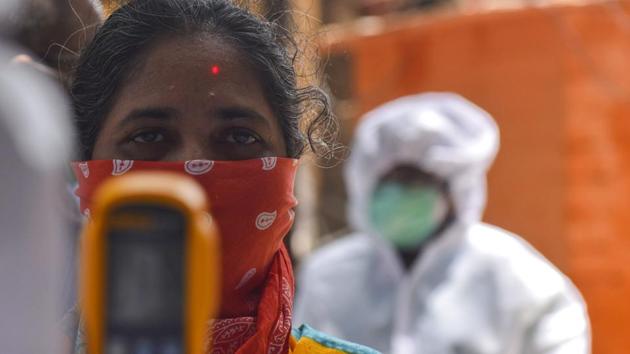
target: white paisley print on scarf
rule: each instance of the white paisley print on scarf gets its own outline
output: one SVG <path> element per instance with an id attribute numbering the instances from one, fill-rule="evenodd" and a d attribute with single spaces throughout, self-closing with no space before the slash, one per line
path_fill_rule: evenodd
<path id="1" fill-rule="evenodd" d="M 276 323 L 272 336 L 268 354 L 280 354 L 284 348 L 287 342 L 287 338 L 291 330 L 292 312 L 292 302 L 293 296 L 291 287 L 289 281 L 284 277 L 282 277 L 282 293 L 281 295 L 284 299 L 282 306 L 280 317 Z"/>
<path id="2" fill-rule="evenodd" d="M 233 354 L 251 337 L 256 333 L 256 322 L 254 317 L 240 317 L 238 318 L 222 319 L 210 321 L 209 332 L 208 338 L 212 338 L 212 342 L 207 343 L 206 347 L 211 346 L 210 350 L 206 349 L 205 353 L 212 354 Z"/>

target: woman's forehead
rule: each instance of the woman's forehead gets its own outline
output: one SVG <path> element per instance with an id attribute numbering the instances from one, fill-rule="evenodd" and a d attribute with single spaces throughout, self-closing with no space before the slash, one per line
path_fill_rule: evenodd
<path id="1" fill-rule="evenodd" d="M 195 75 L 199 82 L 205 82 L 209 79 L 214 80 L 222 79 L 247 78 L 257 80 L 254 69 L 249 63 L 245 53 L 226 41 L 210 34 L 203 37 L 183 36 L 171 36 L 161 39 L 151 46 L 145 54 L 133 74 L 144 79 L 153 79 L 157 76 L 170 76 L 176 78 L 183 74 Z M 213 67 L 219 67 L 219 72 L 212 71 Z"/>
<path id="2" fill-rule="evenodd" d="M 243 53 L 232 45 L 214 36 L 209 35 L 202 37 L 170 37 L 160 40 L 151 47 L 123 85 L 119 99 L 133 99 L 132 103 L 141 104 L 143 100 L 151 101 L 160 100 L 164 103 L 174 102 L 190 104 L 191 101 L 229 101 L 225 103 L 249 106 L 254 106 L 265 114 L 272 113 L 258 75 Z"/>

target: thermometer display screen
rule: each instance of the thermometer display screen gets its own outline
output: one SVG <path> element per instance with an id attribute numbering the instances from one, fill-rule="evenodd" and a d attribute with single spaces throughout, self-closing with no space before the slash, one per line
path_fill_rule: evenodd
<path id="1" fill-rule="evenodd" d="M 184 311 L 186 218 L 183 214 L 174 209 L 149 205 L 132 205 L 116 209 L 111 213 L 107 239 L 107 293 L 106 300 L 107 336 L 105 354 L 133 354 L 137 353 L 156 354 L 183 354 Z"/>

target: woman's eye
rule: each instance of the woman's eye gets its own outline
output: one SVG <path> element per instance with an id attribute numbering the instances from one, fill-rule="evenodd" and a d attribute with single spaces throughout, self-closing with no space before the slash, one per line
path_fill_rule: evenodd
<path id="1" fill-rule="evenodd" d="M 156 132 L 142 132 L 137 134 L 132 137 L 132 141 L 136 143 L 146 144 L 147 143 L 155 143 L 160 142 L 164 140 L 164 135 L 160 133 Z"/>
<path id="2" fill-rule="evenodd" d="M 233 131 L 228 134 L 226 138 L 227 142 L 232 143 L 243 145 L 248 145 L 256 143 L 261 140 L 255 135 L 247 131 Z"/>

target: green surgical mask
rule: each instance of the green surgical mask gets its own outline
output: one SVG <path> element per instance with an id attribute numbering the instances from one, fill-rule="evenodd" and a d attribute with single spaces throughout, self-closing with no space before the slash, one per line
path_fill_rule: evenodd
<path id="1" fill-rule="evenodd" d="M 384 182 L 377 187 L 373 194 L 369 209 L 370 219 L 373 227 L 381 236 L 389 241 L 397 248 L 403 250 L 410 250 L 418 247 L 424 242 L 442 225 L 448 214 L 448 204 L 442 191 L 437 185 L 419 186 L 411 186 L 395 182 Z"/>

